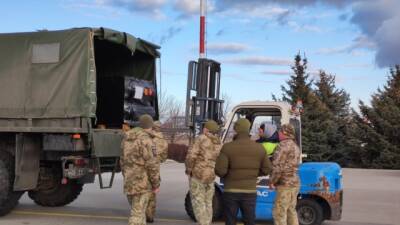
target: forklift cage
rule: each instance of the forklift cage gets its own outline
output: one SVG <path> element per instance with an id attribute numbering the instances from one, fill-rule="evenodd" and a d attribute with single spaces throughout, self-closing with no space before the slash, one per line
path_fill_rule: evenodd
<path id="1" fill-rule="evenodd" d="M 221 72 L 220 63 L 209 59 L 200 58 L 198 62 L 192 61 L 189 62 L 188 77 L 187 88 L 186 111 L 185 120 L 186 126 L 190 128 L 192 135 L 195 136 L 199 133 L 204 123 L 210 119 L 215 120 L 218 124 L 222 125 L 223 100 L 220 99 L 220 88 Z"/>

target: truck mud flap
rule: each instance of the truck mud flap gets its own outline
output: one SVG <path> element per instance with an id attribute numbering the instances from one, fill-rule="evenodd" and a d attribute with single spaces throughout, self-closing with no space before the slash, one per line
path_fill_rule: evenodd
<path id="1" fill-rule="evenodd" d="M 114 180 L 115 174 L 119 165 L 119 158 L 114 158 L 110 160 L 113 162 L 106 164 L 102 163 L 100 158 L 97 158 L 96 161 L 96 170 L 97 170 L 100 187 L 102 189 L 107 189 L 112 188 L 112 185 Z M 102 176 L 103 170 L 103 168 L 107 169 L 111 169 L 111 177 L 107 185 L 104 185 L 104 177 Z M 105 171 L 110 171 L 108 170 L 107 170 Z"/>
<path id="2" fill-rule="evenodd" d="M 96 170 L 98 177 L 101 189 L 111 188 L 113 183 L 114 177 L 119 167 L 119 160 L 121 153 L 121 145 L 123 137 L 122 131 L 120 130 L 98 129 L 94 129 L 92 135 L 93 139 L 92 146 L 92 157 L 96 159 Z M 107 185 L 104 184 L 104 178 L 101 174 L 107 172 L 111 172 L 111 177 Z"/>
<path id="3" fill-rule="evenodd" d="M 41 141 L 41 136 L 37 134 L 16 134 L 16 147 L 15 166 L 15 170 L 14 191 L 22 191 L 35 189 L 37 185 L 39 173 L 40 165 Z"/>

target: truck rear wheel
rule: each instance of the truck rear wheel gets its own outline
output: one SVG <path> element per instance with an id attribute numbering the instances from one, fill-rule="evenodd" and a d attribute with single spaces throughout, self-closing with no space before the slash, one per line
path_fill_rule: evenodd
<path id="1" fill-rule="evenodd" d="M 19 200 L 23 193 L 24 192 L 17 192 L 13 191 L 13 186 L 15 174 L 15 170 L 14 165 L 15 160 L 13 156 L 6 152 L 0 152 L 0 216 L 3 216 L 7 214 L 17 205 Z"/>
<path id="2" fill-rule="evenodd" d="M 83 189 L 83 184 L 79 184 L 76 180 L 69 180 L 67 184 L 62 184 L 61 179 L 62 179 L 61 172 L 57 170 L 53 169 L 54 173 L 50 175 L 51 179 L 46 182 L 45 188 L 41 188 L 37 190 L 33 190 L 28 192 L 29 197 L 37 204 L 42 206 L 49 207 L 55 207 L 64 206 L 74 201 L 79 195 Z"/>
<path id="3" fill-rule="evenodd" d="M 222 218 L 223 213 L 222 194 L 216 187 L 215 193 L 213 199 L 213 221 L 215 221 Z M 192 204 L 191 199 L 190 192 L 188 192 L 185 198 L 185 209 L 188 216 L 194 221 L 196 221 L 195 215 L 194 213 Z"/>
<path id="4" fill-rule="evenodd" d="M 299 200 L 296 207 L 298 216 L 299 222 L 300 225 L 321 225 L 324 219 L 323 210 L 323 209 L 319 203 L 311 199 L 303 199 Z"/>

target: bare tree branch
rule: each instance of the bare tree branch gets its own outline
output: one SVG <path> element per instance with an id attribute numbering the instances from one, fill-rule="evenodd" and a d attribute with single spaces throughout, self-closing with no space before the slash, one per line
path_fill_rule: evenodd
<path id="1" fill-rule="evenodd" d="M 226 119 L 227 115 L 230 111 L 232 107 L 232 101 L 231 96 L 226 93 L 223 93 L 222 96 L 222 100 L 224 100 L 223 110 L 222 114 L 224 119 Z"/>
<path id="2" fill-rule="evenodd" d="M 160 120 L 164 129 L 166 136 L 170 141 L 172 143 L 180 142 L 182 138 L 183 139 L 188 140 L 188 135 L 185 129 L 186 127 L 184 113 L 184 104 L 174 96 L 169 94 L 165 91 L 163 91 L 159 99 L 159 108 Z"/>
<path id="3" fill-rule="evenodd" d="M 163 123 L 164 122 L 174 117 L 181 116 L 183 116 L 184 110 L 183 103 L 177 99 L 176 100 L 176 96 L 170 95 L 165 91 L 163 91 L 159 99 L 159 109 L 160 119 Z"/>

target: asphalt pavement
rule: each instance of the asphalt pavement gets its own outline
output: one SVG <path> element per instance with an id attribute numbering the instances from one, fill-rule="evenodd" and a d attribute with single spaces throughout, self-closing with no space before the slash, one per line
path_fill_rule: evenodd
<path id="1" fill-rule="evenodd" d="M 0 225 L 120 225 L 127 224 L 129 213 L 129 208 L 126 198 L 122 192 L 122 176 L 118 175 L 112 188 L 105 190 L 100 190 L 98 183 L 85 185 L 84 190 L 76 201 L 66 207 L 48 208 L 35 205 L 26 194 L 21 198 L 19 206 L 10 214 L 0 219 Z M 344 169 L 344 207 L 342 220 L 337 222 L 326 221 L 324 225 L 400 225 L 400 171 L 376 170 Z M 162 185 L 158 199 L 156 225 L 167 225 L 194 224 L 186 214 L 184 207 L 184 200 L 188 185 L 187 178 L 184 174 L 184 165 L 173 162 L 168 162 L 162 165 Z M 257 224 L 273 224 L 266 221 Z M 213 224 L 223 224 L 221 221 Z"/>

